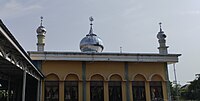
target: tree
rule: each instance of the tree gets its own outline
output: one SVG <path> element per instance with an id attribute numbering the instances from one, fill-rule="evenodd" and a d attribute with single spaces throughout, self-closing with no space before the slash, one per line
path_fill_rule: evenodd
<path id="1" fill-rule="evenodd" d="M 180 95 L 179 91 L 180 92 L 181 85 L 179 84 L 175 84 L 173 85 L 172 81 L 170 84 L 170 88 L 172 100 L 177 100 Z"/>
<path id="2" fill-rule="evenodd" d="M 200 74 L 196 75 L 196 79 L 191 82 L 190 83 L 190 84 L 186 92 L 185 91 L 182 95 L 185 99 L 192 100 L 200 100 L 200 95 L 199 97 L 200 93 L 200 75 L 198 75 Z"/>

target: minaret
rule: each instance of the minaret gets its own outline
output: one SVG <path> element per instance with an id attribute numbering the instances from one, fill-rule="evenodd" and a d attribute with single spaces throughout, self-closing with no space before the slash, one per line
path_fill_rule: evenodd
<path id="1" fill-rule="evenodd" d="M 166 46 L 166 42 L 165 38 L 167 37 L 164 33 L 164 32 L 161 27 L 161 23 L 162 25 L 161 21 L 159 24 L 160 26 L 160 30 L 157 35 L 158 40 L 159 44 L 158 50 L 159 48 L 159 54 L 163 55 L 167 55 L 168 53 L 168 49 L 167 51 L 168 46 Z"/>
<path id="2" fill-rule="evenodd" d="M 45 38 L 46 30 L 44 26 L 42 24 L 43 18 L 41 15 L 40 19 L 41 17 L 41 22 L 39 27 L 38 27 L 36 31 L 37 33 L 37 40 L 38 38 L 37 47 L 37 51 L 41 52 L 44 51 L 45 42 Z"/>

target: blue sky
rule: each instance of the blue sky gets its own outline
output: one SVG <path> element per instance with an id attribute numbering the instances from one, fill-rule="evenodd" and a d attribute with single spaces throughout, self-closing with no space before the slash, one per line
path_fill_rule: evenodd
<path id="1" fill-rule="evenodd" d="M 140 53 L 158 53 L 158 44 L 156 36 L 159 30 L 159 22 L 163 23 L 162 27 L 167 37 L 167 44 L 169 47 L 169 53 L 181 53 L 182 55 L 178 64 L 176 64 L 177 74 L 178 81 L 183 84 L 186 82 L 194 79 L 196 73 L 200 73 L 200 44 L 199 46 L 200 40 L 200 1 L 196 0 L 0 0 L 0 17 L 25 50 L 29 51 L 36 50 L 36 30 L 40 23 L 40 16 L 44 17 L 43 25 L 47 28 L 45 51 L 79 51 L 79 42 L 89 31 L 89 22 L 88 18 L 93 15 L 94 19 L 94 31 L 98 36 L 102 38 L 105 48 L 104 52 L 119 52 L 121 46 L 123 51 L 123 52 Z M 174 80 L 173 70 L 172 65 L 169 65 L 170 80 Z"/>

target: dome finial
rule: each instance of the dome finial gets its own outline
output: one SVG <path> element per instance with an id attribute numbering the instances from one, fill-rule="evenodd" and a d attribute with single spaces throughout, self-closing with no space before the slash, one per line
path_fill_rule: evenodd
<path id="1" fill-rule="evenodd" d="M 91 23 L 90 22 L 90 29 L 89 34 L 93 34 L 93 28 L 92 27 L 93 23 L 92 23 L 94 20 L 95 19 L 91 16 L 90 15 L 89 19 Z"/>
<path id="2" fill-rule="evenodd" d="M 43 18 L 43 16 L 40 17 L 41 21 L 40 26 L 42 26 Z"/>
<path id="3" fill-rule="evenodd" d="M 160 32 L 162 32 L 162 25 L 161 27 L 162 23 L 160 21 L 159 25 L 160 27 Z"/>
<path id="4" fill-rule="evenodd" d="M 95 19 L 91 16 L 90 15 L 89 20 L 91 21 L 91 25 L 92 23 L 94 20 Z"/>
<path id="5" fill-rule="evenodd" d="M 160 30 L 157 35 L 157 38 L 160 40 L 165 40 L 166 36 L 164 33 L 163 29 L 162 31 L 162 25 L 161 27 L 162 23 L 161 22 L 159 23 L 160 29 Z"/>

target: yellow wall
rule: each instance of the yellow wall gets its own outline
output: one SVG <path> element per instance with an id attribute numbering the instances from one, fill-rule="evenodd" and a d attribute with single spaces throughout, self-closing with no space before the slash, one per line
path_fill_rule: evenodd
<path id="1" fill-rule="evenodd" d="M 82 79 L 82 62 L 71 62 L 67 61 L 69 62 L 63 61 L 46 61 L 42 63 L 42 71 L 45 76 L 47 76 L 53 74 L 57 75 L 59 80 L 60 81 L 64 81 L 66 79 L 67 75 L 73 74 L 77 75 L 79 80 L 81 81 Z M 64 101 L 64 82 L 60 82 L 59 87 L 59 99 L 60 101 Z M 82 82 L 79 82 L 79 101 L 81 101 L 82 95 Z M 43 88 L 42 97 L 43 97 L 42 100 L 44 101 L 44 90 Z M 55 79 L 55 77 L 52 77 L 52 79 Z"/>
<path id="2" fill-rule="evenodd" d="M 104 101 L 108 101 L 108 82 L 111 78 L 113 80 L 117 79 L 116 80 L 120 79 L 122 81 L 122 87 L 123 101 L 126 101 L 126 89 L 125 68 L 125 63 L 123 62 L 86 62 L 86 90 L 87 93 L 86 96 L 87 101 L 91 100 L 90 99 L 90 85 L 89 81 L 90 81 L 92 76 L 96 74 L 101 75 L 102 78 L 103 76 L 104 82 Z M 166 75 L 166 71 L 164 63 L 130 63 L 129 61 L 128 66 L 128 77 L 129 81 L 139 80 L 145 81 L 146 96 L 147 100 L 148 101 L 150 101 L 150 94 L 149 81 L 151 81 L 151 79 L 155 81 L 163 81 L 163 95 L 165 99 L 167 99 L 166 80 L 165 81 Z M 42 64 L 42 71 L 45 76 L 46 76 L 52 73 L 58 76 L 59 80 L 63 82 L 68 74 L 73 74 L 77 75 L 80 82 L 79 83 L 79 101 L 82 101 L 83 94 L 82 93 L 82 72 L 82 62 L 76 61 L 44 61 Z M 64 101 L 64 83 L 62 82 L 60 84 L 60 101 Z M 130 96 L 130 101 L 133 101 L 132 94 L 132 84 L 133 83 L 129 82 Z M 116 75 L 120 78 L 114 77 L 116 78 L 112 78 L 112 75 Z M 44 90 L 43 92 L 43 98 L 44 96 Z M 100 78 L 95 78 L 98 79 L 102 79 Z M 139 74 L 140 76 L 137 75 Z M 156 75 L 158 76 L 153 76 Z"/>
<path id="3" fill-rule="evenodd" d="M 82 63 L 80 62 L 71 62 L 67 61 L 69 62 L 63 61 L 45 61 L 44 63 L 43 61 L 42 67 L 42 71 L 45 76 L 49 74 L 53 73 L 57 75 L 58 75 L 60 81 L 64 81 L 66 76 L 69 74 L 77 74 L 80 80 L 82 79 Z"/>
<path id="4" fill-rule="evenodd" d="M 131 63 L 127 64 L 129 65 L 129 76 L 130 78 L 128 79 L 133 80 L 133 77 L 137 74 L 141 74 L 148 80 L 146 81 L 150 81 L 150 77 L 154 74 L 158 74 L 162 76 L 164 80 L 165 74 L 165 67 L 164 63 Z"/>
<path id="5" fill-rule="evenodd" d="M 92 75 L 96 74 L 100 74 L 100 75 L 104 76 L 105 80 L 108 80 L 111 75 L 113 74 L 117 74 L 121 76 L 122 77 L 124 77 L 124 63 L 120 62 L 87 62 L 86 67 L 86 80 L 89 80 Z"/>

